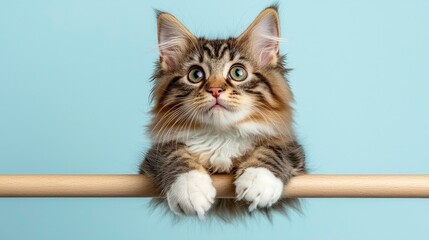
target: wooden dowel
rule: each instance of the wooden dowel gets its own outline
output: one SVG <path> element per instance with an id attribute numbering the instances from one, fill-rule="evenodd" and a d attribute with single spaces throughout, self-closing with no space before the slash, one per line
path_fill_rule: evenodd
<path id="1" fill-rule="evenodd" d="M 149 179 L 142 175 L 0 175 L 0 197 L 160 197 L 158 193 Z M 429 198 L 429 175 L 302 175 L 292 179 L 283 192 L 285 197 L 313 198 Z M 217 198 L 223 198 L 234 197 L 233 177 L 229 175 L 218 174 L 212 176 L 214 184 L 217 190 Z"/>

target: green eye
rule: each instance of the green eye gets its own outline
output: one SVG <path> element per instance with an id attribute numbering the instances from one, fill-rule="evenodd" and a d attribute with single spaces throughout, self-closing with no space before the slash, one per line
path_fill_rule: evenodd
<path id="1" fill-rule="evenodd" d="M 242 81 L 246 79 L 248 74 L 247 75 L 247 71 L 243 67 L 239 65 L 234 65 L 236 66 L 232 66 L 229 72 L 230 78 L 236 81 Z"/>
<path id="2" fill-rule="evenodd" d="M 190 70 L 188 74 L 188 80 L 193 83 L 197 83 L 203 80 L 205 77 L 204 71 L 199 67 L 195 67 Z"/>

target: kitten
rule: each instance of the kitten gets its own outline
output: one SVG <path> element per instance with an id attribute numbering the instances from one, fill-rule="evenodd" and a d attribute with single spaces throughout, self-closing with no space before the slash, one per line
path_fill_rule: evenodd
<path id="1" fill-rule="evenodd" d="M 211 40 L 196 37 L 190 32 L 172 15 L 162 12 L 157 14 L 160 58 L 153 76 L 154 85 L 152 94 L 155 104 L 152 111 L 153 119 L 149 127 L 153 144 L 140 167 L 140 173 L 149 176 L 160 190 L 172 211 L 179 215 L 196 215 L 202 220 L 207 212 L 214 213 L 223 218 L 240 215 L 257 210 L 283 209 L 287 200 L 281 198 L 285 184 L 294 176 L 305 173 L 304 151 L 297 141 L 292 128 L 292 109 L 290 104 L 293 100 L 292 94 L 285 76 L 287 70 L 283 65 L 284 57 L 279 55 L 279 19 L 276 7 L 268 7 L 259 14 L 251 25 L 237 38 Z M 232 173 L 235 177 L 236 200 L 215 199 L 216 193 L 210 177 L 211 173 Z"/>

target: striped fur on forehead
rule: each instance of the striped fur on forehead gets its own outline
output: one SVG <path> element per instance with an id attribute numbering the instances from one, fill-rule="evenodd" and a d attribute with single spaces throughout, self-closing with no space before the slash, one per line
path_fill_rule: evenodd
<path id="1" fill-rule="evenodd" d="M 227 53 L 230 61 L 232 61 L 237 53 L 237 45 L 235 39 L 231 38 L 228 39 L 224 40 L 212 40 L 200 39 L 202 48 L 204 53 L 204 56 L 206 56 L 211 59 L 223 59 Z"/>

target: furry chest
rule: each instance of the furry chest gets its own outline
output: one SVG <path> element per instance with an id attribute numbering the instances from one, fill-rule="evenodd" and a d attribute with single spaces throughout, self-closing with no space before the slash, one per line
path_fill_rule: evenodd
<path id="1" fill-rule="evenodd" d="M 189 139 L 186 143 L 188 151 L 192 153 L 197 155 L 201 164 L 206 167 L 216 172 L 228 172 L 232 169 L 233 165 L 233 159 L 241 156 L 245 154 L 252 146 L 252 141 L 248 138 L 239 137 L 231 135 L 223 134 L 216 134 L 214 135 L 206 135 L 196 136 Z"/>

